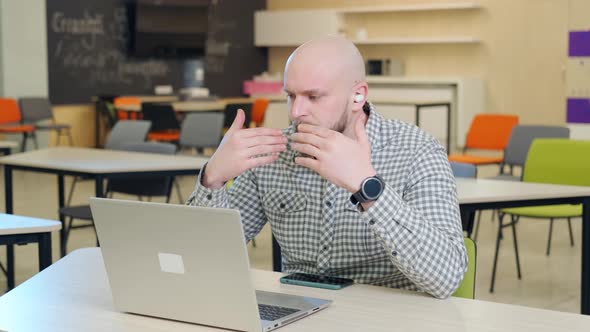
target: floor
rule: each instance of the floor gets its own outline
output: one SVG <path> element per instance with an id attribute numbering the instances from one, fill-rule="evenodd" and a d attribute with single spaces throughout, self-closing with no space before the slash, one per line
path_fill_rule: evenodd
<path id="1" fill-rule="evenodd" d="M 551 254 L 548 258 L 545 253 L 548 230 L 548 221 L 542 220 L 523 219 L 518 226 L 519 247 L 521 255 L 522 280 L 517 280 L 511 230 L 506 230 L 501 249 L 495 292 L 489 293 L 496 229 L 496 223 L 491 221 L 491 212 L 484 212 L 477 244 L 478 252 L 476 290 L 476 298 L 489 301 L 508 303 L 575 313 L 579 312 L 580 302 L 580 249 L 581 227 L 579 219 L 573 221 L 575 247 L 570 247 L 566 221 L 555 222 Z M 52 219 L 57 219 L 57 179 L 52 175 L 16 171 L 14 175 L 14 210 L 16 214 Z M 36 245 L 16 246 L 16 280 L 18 285 L 38 272 Z M 251 263 L 254 268 L 271 270 L 270 230 L 267 226 L 256 239 L 256 247 L 248 245 Z M 67 251 L 84 247 L 95 246 L 95 237 L 92 228 L 73 230 Z M 89 196 L 94 193 L 93 183 L 87 181 L 78 185 L 74 197 L 74 204 L 84 204 Z M 191 192 L 195 179 L 191 177 L 184 177 L 179 179 L 184 198 Z M 480 177 L 492 176 L 498 168 L 490 167 L 479 170 Z M 53 236 L 53 258 L 58 259 L 58 236 L 56 232 Z M 4 293 L 5 281 L 4 275 L 0 273 L 0 293 Z M 5 262 L 5 247 L 0 249 L 0 261 Z M 0 211 L 4 211 L 4 197 L 0 195 Z M 3 192 L 3 175 L 0 170 L 0 192 Z M 174 195 L 171 202 L 178 203 L 178 198 Z M 114 198 L 134 198 L 120 195 Z M 70 179 L 67 179 L 66 188 L 69 188 Z"/>

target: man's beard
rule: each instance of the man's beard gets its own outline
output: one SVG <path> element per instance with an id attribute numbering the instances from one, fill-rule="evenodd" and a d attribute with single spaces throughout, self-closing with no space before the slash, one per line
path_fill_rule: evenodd
<path id="1" fill-rule="evenodd" d="M 348 122 L 348 112 L 344 111 L 341 116 L 336 123 L 329 129 L 336 131 L 340 133 L 343 133 L 346 128 L 346 126 Z"/>

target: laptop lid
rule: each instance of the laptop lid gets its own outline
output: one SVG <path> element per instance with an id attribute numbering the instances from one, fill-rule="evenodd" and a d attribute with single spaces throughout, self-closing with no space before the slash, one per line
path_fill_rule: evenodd
<path id="1" fill-rule="evenodd" d="M 239 212 L 235 210 L 95 198 L 91 198 L 90 203 L 115 306 L 118 310 L 128 312 L 238 330 L 257 331 L 262 330 L 255 293 L 251 280 L 248 257 Z"/>

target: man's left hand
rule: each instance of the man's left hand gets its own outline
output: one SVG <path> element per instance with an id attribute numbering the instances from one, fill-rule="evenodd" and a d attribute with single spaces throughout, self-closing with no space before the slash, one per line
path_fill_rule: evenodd
<path id="1" fill-rule="evenodd" d="M 312 169 L 325 179 L 338 186 L 345 189 L 351 193 L 357 192 L 360 188 L 362 181 L 368 177 L 377 175 L 371 163 L 371 153 L 370 144 L 365 129 L 364 119 L 360 117 L 355 124 L 355 139 L 350 138 L 336 131 L 308 124 L 299 124 L 297 133 L 292 134 L 293 143 L 291 145 L 293 149 L 310 157 L 295 157 L 295 164 Z"/>

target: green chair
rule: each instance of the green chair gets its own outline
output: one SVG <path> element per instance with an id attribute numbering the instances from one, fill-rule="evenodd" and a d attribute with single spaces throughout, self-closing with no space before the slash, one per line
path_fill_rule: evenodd
<path id="1" fill-rule="evenodd" d="M 590 186 L 590 177 L 588 171 L 590 164 L 590 141 L 580 141 L 564 139 L 535 139 L 530 147 L 523 172 L 522 182 L 529 182 L 568 185 Z M 520 217 L 549 219 L 549 233 L 546 254 L 549 256 L 553 224 L 553 220 L 559 218 L 568 220 L 570 243 L 574 245 L 570 218 L 582 216 L 582 205 L 561 204 L 563 205 L 556 205 L 525 207 L 502 209 L 499 215 L 500 219 L 497 238 L 490 290 L 493 293 L 500 241 L 502 237 L 502 229 L 506 227 L 512 227 L 513 231 L 518 279 L 521 277 L 515 226 L 518 222 Z M 509 215 L 511 219 L 509 223 L 503 223 L 504 215 Z"/>
<path id="2" fill-rule="evenodd" d="M 468 265 L 467 270 L 461 283 L 457 289 L 452 296 L 457 297 L 463 298 L 474 299 L 475 291 L 476 260 L 477 252 L 475 242 L 470 238 L 465 237 L 464 241 L 468 257 Z"/>

